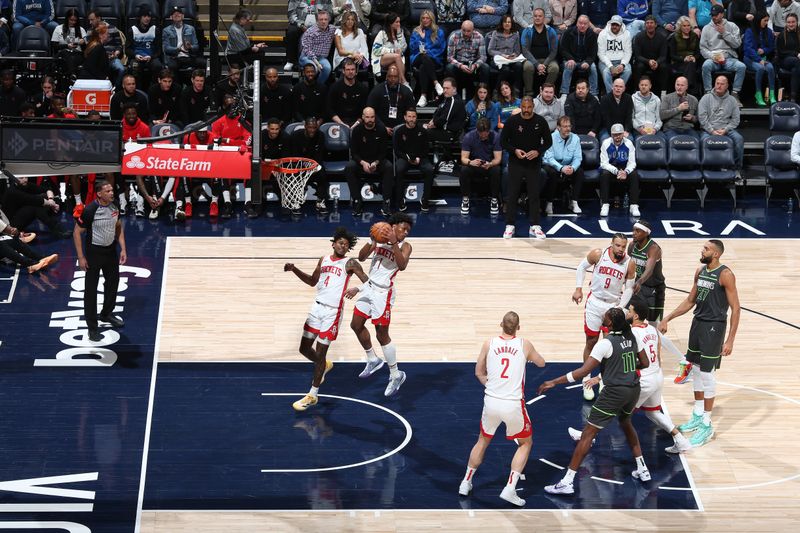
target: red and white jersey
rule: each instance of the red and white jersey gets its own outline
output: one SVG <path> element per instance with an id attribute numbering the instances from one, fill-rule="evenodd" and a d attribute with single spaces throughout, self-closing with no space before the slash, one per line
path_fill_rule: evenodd
<path id="1" fill-rule="evenodd" d="M 599 260 L 594 269 L 590 284 L 590 288 L 591 296 L 607 303 L 618 303 L 623 292 L 630 259 L 632 258 L 626 254 L 622 260 L 618 262 L 613 259 L 610 247 L 602 252 Z"/>
<path id="2" fill-rule="evenodd" d="M 652 325 L 646 323 L 636 326 L 632 326 L 632 331 L 637 340 L 639 350 L 644 350 L 650 362 L 649 367 L 640 371 L 640 377 L 658 372 L 660 369 L 658 358 L 659 336 L 658 331 Z"/>
<path id="3" fill-rule="evenodd" d="M 373 284 L 381 288 L 387 289 L 393 286 L 393 281 L 399 270 L 393 250 L 393 246 L 386 244 L 377 244 L 371 263 L 369 273 L 369 281 Z M 402 249 L 404 241 L 398 243 L 398 247 Z"/>
<path id="4" fill-rule="evenodd" d="M 337 308 L 341 305 L 346 290 L 351 276 L 346 270 L 347 258 L 338 259 L 331 256 L 324 256 L 322 260 L 320 271 L 320 277 L 315 287 L 317 291 L 316 301 L 322 304 Z"/>
<path id="5" fill-rule="evenodd" d="M 524 350 L 524 340 L 518 336 L 508 339 L 498 336 L 491 339 L 487 356 L 487 366 L 488 378 L 485 388 L 485 394 L 495 398 L 511 400 L 519 400 L 524 399 L 524 391 L 525 371 L 527 360 Z"/>

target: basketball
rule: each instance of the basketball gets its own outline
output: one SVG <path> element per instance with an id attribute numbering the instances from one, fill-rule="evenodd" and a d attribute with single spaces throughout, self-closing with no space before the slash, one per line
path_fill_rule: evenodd
<path id="1" fill-rule="evenodd" d="M 388 243 L 388 236 L 392 229 L 390 224 L 386 222 L 378 222 L 373 224 L 370 230 L 370 235 L 373 241 L 380 243 Z"/>

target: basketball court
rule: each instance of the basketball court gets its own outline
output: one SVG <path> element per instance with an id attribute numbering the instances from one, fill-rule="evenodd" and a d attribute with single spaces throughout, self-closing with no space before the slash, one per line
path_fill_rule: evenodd
<path id="1" fill-rule="evenodd" d="M 126 218 L 129 262 L 123 270 L 118 307 L 127 324 L 118 334 L 107 330 L 101 347 L 87 345 L 81 323 L 83 279 L 67 242 L 51 244 L 63 257 L 56 269 L 43 276 L 21 276 L 5 266 L 0 274 L 2 334 L 3 446 L 5 459 L 0 484 L 0 529 L 147 533 L 289 531 L 583 531 L 588 530 L 791 531 L 800 517 L 796 502 L 800 465 L 794 450 L 794 426 L 800 415 L 800 398 L 797 394 L 800 308 L 795 297 L 798 240 L 771 237 L 793 231 L 776 220 L 741 219 L 767 235 L 729 227 L 729 220 L 701 219 L 703 231 L 726 242 L 723 262 L 734 269 L 743 309 L 733 355 L 722 362 L 714 418 L 717 434 L 712 443 L 677 458 L 662 451 L 672 440 L 638 413 L 634 418 L 654 480 L 644 484 L 629 477 L 634 463 L 617 425 L 602 432 L 578 474 L 575 497 L 550 497 L 542 489 L 560 478 L 574 446 L 565 429 L 582 426 L 588 407 L 579 389 L 561 387 L 537 397 L 537 384 L 578 367 L 583 344 L 582 307 L 571 302 L 575 267 L 590 248 L 606 246 L 611 235 L 589 217 L 571 220 L 591 236 L 563 225 L 546 241 L 496 238 L 487 220 L 462 219 L 454 212 L 419 219 L 408 241 L 415 247 L 407 270 L 398 275 L 391 334 L 408 380 L 395 398 L 382 396 L 389 375 L 385 368 L 367 380 L 358 379 L 363 353 L 348 325 L 353 302 L 347 302 L 343 329 L 328 353 L 335 366 L 322 388 L 318 406 L 297 414 L 290 405 L 307 391 L 312 367 L 297 352 L 303 323 L 315 292 L 282 267 L 287 261 L 310 273 L 321 255 L 329 252 L 332 229 L 343 222 L 365 236 L 373 215 L 352 222 L 350 214 L 292 225 L 278 220 L 213 224 L 203 218 L 175 227 Z M 502 315 L 510 309 L 520 313 L 522 330 L 548 362 L 543 370 L 530 365 L 526 381 L 534 444 L 518 493 L 529 503 L 519 510 L 498 499 L 514 448 L 499 429 L 468 499 L 456 493 L 479 428 L 483 392 L 473 373 L 480 342 L 498 332 Z M 668 311 L 686 296 L 705 236 L 682 230 L 693 214 L 672 212 L 653 231 L 663 249 Z M 665 406 L 678 424 L 691 412 L 691 385 L 672 385 L 676 360 L 665 352 Z M 669 337 L 685 349 L 690 315 L 671 322 Z M 611 220 L 605 229 L 629 230 L 630 220 Z"/>

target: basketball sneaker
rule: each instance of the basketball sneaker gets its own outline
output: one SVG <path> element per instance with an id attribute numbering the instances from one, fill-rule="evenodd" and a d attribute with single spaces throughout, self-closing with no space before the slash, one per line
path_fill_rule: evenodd
<path id="1" fill-rule="evenodd" d="M 692 448 L 691 442 L 683 435 L 679 433 L 675 438 L 675 445 L 665 448 L 665 452 L 673 454 L 679 454 L 689 450 Z"/>
<path id="2" fill-rule="evenodd" d="M 406 373 L 400 370 L 398 374 L 395 378 L 391 378 L 385 390 L 384 395 L 388 397 L 395 395 L 399 390 L 402 385 L 406 379 Z"/>
<path id="3" fill-rule="evenodd" d="M 500 210 L 498 198 L 492 198 L 490 202 L 490 215 L 498 215 Z"/>
<path id="4" fill-rule="evenodd" d="M 576 442 L 580 441 L 582 436 L 582 432 L 571 427 L 568 427 L 568 433 L 572 440 Z M 592 444 L 594 444 L 596 439 L 592 439 Z"/>
<path id="5" fill-rule="evenodd" d="M 467 480 L 462 480 L 458 491 L 460 496 L 468 496 L 472 490 L 473 485 L 471 481 Z"/>
<path id="6" fill-rule="evenodd" d="M 692 447 L 699 447 L 704 445 L 712 439 L 714 435 L 714 430 L 711 424 L 706 425 L 701 423 L 701 425 L 692 437 L 691 436 L 690 442 Z"/>
<path id="7" fill-rule="evenodd" d="M 559 494 L 570 495 L 574 494 L 574 488 L 572 483 L 564 483 L 563 480 L 554 485 L 545 486 L 544 490 L 548 493 L 553 494 Z"/>
<path id="8" fill-rule="evenodd" d="M 645 482 L 651 480 L 651 474 L 647 468 L 643 468 L 636 470 L 632 471 L 632 477 L 641 481 Z"/>
<path id="9" fill-rule="evenodd" d="M 525 505 L 525 500 L 521 498 L 516 494 L 516 490 L 510 485 L 506 485 L 498 497 L 516 506 L 521 507 Z"/>
<path id="10" fill-rule="evenodd" d="M 359 378 L 365 378 L 369 377 L 379 370 L 384 364 L 384 360 L 377 358 L 373 360 L 368 360 L 364 369 L 359 375 Z"/>
<path id="11" fill-rule="evenodd" d="M 219 214 L 219 208 L 218 203 L 215 201 L 210 203 L 209 210 L 209 216 L 212 217 L 217 217 Z"/>
<path id="12" fill-rule="evenodd" d="M 72 214 L 73 218 L 80 218 L 85 208 L 84 204 L 76 204 L 74 208 L 73 207 L 73 212 Z"/>
<path id="13" fill-rule="evenodd" d="M 511 225 L 506 225 L 503 235 L 504 240 L 505 239 L 509 239 L 513 238 L 515 231 L 515 226 Z"/>
<path id="14" fill-rule="evenodd" d="M 293 403 L 292 406 L 296 411 L 305 411 L 307 408 L 317 404 L 318 402 L 318 397 L 307 394 L 301 399 Z"/>
<path id="15" fill-rule="evenodd" d="M 320 386 L 325 380 L 325 376 L 333 369 L 334 365 L 332 361 L 326 361 L 326 367 L 323 373 L 320 383 Z"/>
<path id="16" fill-rule="evenodd" d="M 686 423 L 678 426 L 678 430 L 683 433 L 695 431 L 703 426 L 702 415 L 697 415 L 693 413 L 691 419 Z"/>
<path id="17" fill-rule="evenodd" d="M 185 211 L 183 210 L 182 206 L 178 206 L 176 205 L 174 212 L 174 216 L 175 220 L 180 221 L 184 221 L 186 217 Z"/>
<path id="18" fill-rule="evenodd" d="M 689 376 L 693 367 L 692 363 L 690 363 L 684 360 L 680 362 L 679 375 L 674 378 L 674 384 L 682 384 L 686 383 L 692 379 Z"/>
<path id="19" fill-rule="evenodd" d="M 36 238 L 37 234 L 34 232 L 22 232 L 21 234 L 20 232 L 18 239 L 22 242 L 26 244 L 30 243 L 31 242 Z M 74 217 L 77 218 L 79 217 Z"/>
<path id="20" fill-rule="evenodd" d="M 464 197 L 462 200 L 460 211 L 462 215 L 468 215 L 470 211 L 470 201 L 468 197 Z"/>
<path id="21" fill-rule="evenodd" d="M 529 238 L 535 238 L 541 240 L 546 239 L 546 235 L 542 230 L 541 226 L 537 225 L 532 225 L 529 230 Z"/>

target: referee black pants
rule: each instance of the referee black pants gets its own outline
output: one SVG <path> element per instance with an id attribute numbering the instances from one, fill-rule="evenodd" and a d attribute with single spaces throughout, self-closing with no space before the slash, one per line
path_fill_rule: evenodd
<path id="1" fill-rule="evenodd" d="M 540 225 L 541 156 L 532 161 L 521 162 L 511 153 L 508 169 L 507 194 L 506 202 L 507 202 L 505 215 L 506 225 L 515 225 L 517 210 L 517 205 L 521 190 L 522 179 L 526 179 L 529 205 L 528 210 L 530 225 Z"/>
<path id="2" fill-rule="evenodd" d="M 91 244 L 87 244 L 86 257 L 88 265 L 85 277 L 84 303 L 87 326 L 89 330 L 97 330 L 98 326 L 97 303 L 97 292 L 100 273 L 104 275 L 104 302 L 101 312 L 102 316 L 112 315 L 115 305 L 119 282 L 119 261 L 116 249 L 117 245 L 115 241 L 111 246 L 107 247 L 96 246 Z"/>

